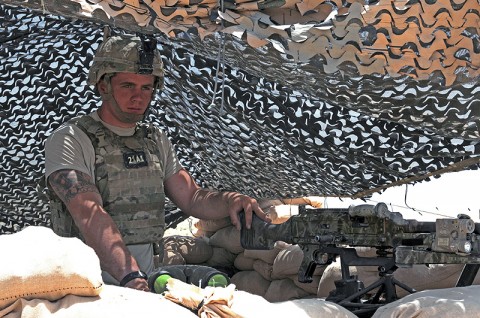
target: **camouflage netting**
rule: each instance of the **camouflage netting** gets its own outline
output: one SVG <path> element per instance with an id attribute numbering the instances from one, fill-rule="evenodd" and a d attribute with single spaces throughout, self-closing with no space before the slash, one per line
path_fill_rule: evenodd
<path id="1" fill-rule="evenodd" d="M 480 77 L 479 1 L 292 1 L 221 2 L 225 12 L 219 11 L 217 1 L 165 2 L 160 6 L 157 1 L 89 1 L 85 0 L 33 1 L 0 0 L 0 101 L 1 107 L 0 234 L 15 232 L 27 225 L 48 224 L 48 206 L 35 190 L 44 170 L 43 146 L 45 138 L 63 122 L 77 115 L 87 113 L 98 106 L 99 100 L 86 82 L 86 72 L 96 47 L 101 42 L 104 24 L 116 25 L 116 31 L 156 32 L 167 70 L 165 89 L 158 95 L 149 117 L 170 135 L 182 162 L 201 185 L 222 190 L 235 190 L 260 198 L 287 198 L 311 195 L 364 197 L 387 186 L 451 170 L 478 169 L 480 149 Z M 181 219 L 180 213 L 171 205 L 167 223 L 174 224 Z"/>

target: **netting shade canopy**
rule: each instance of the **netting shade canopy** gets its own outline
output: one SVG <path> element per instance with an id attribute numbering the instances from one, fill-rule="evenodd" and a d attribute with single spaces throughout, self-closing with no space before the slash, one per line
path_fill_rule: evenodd
<path id="1" fill-rule="evenodd" d="M 63 122 L 75 116 L 88 113 L 98 107 L 99 99 L 86 82 L 86 74 L 96 48 L 102 39 L 104 26 L 109 23 L 115 32 L 155 32 L 166 67 L 165 89 L 158 93 L 148 118 L 162 128 L 171 138 L 181 162 L 202 186 L 222 190 L 234 190 L 259 198 L 289 198 L 313 195 L 352 197 L 364 197 L 400 182 L 414 182 L 449 171 L 478 168 L 479 146 L 479 110 L 478 59 L 480 52 L 478 37 L 478 12 L 471 5 L 479 1 L 452 2 L 444 8 L 425 12 L 402 10 L 382 2 L 363 3 L 377 19 L 386 19 L 389 11 L 394 21 L 429 21 L 415 40 L 423 55 L 427 51 L 442 62 L 426 73 L 419 59 L 411 65 L 398 58 L 403 67 L 374 67 L 377 60 L 394 61 L 396 55 L 366 50 L 365 46 L 372 46 L 381 36 L 410 30 L 367 21 L 364 17 L 347 21 L 348 14 L 362 14 L 357 1 L 338 3 L 335 10 L 341 13 L 312 25 L 300 19 L 294 26 L 298 32 L 272 33 L 262 43 L 252 40 L 259 33 L 233 32 L 226 16 L 223 23 L 200 24 L 195 28 L 182 26 L 180 16 L 171 20 L 168 33 L 152 24 L 138 25 L 138 18 L 128 18 L 128 9 L 117 10 L 106 2 L 74 2 L 96 7 L 96 13 L 84 18 L 75 11 L 65 14 L 43 12 L 39 2 L 28 2 L 20 5 L 10 1 L 1 1 L 0 31 L 1 47 L 0 84 L 2 165 L 0 171 L 1 232 L 13 232 L 28 224 L 48 224 L 48 205 L 35 189 L 44 172 L 43 146 L 46 137 Z M 306 32 L 320 31 L 319 41 L 326 38 L 323 54 L 300 44 L 313 40 Z M 281 8 L 259 9 L 258 14 L 278 19 Z M 432 8 L 444 2 L 420 2 L 410 3 L 410 7 Z M 173 224 L 182 216 L 171 205 L 168 223 Z M 358 52 L 371 54 L 371 67 L 360 62 Z M 442 41 L 450 50 L 436 48 L 433 44 L 441 36 L 449 36 Z M 360 44 L 347 36 L 353 30 L 359 34 Z M 410 45 L 394 52 L 405 54 L 416 46 Z M 389 36 L 391 48 L 402 47 L 391 43 L 401 39 Z M 46 0 L 47 9 L 57 11 L 68 6 L 52 8 Z M 462 14 L 463 24 L 451 21 Z M 427 33 L 434 36 L 425 48 Z M 273 24 L 263 29 L 280 29 Z M 259 16 L 249 12 L 250 19 Z M 261 26 L 264 18 L 255 20 Z M 238 16 L 235 21 L 248 21 Z M 343 41 L 340 29 L 343 24 Z M 357 55 L 348 52 L 356 49 Z"/>

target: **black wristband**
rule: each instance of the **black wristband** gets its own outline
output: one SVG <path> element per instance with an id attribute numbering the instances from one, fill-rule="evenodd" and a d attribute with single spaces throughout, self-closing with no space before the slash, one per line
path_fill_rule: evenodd
<path id="1" fill-rule="evenodd" d="M 120 286 L 123 287 L 129 282 L 134 279 L 139 278 L 141 278 L 145 280 L 148 280 L 148 278 L 147 274 L 141 271 L 135 271 L 126 275 L 120 282 Z"/>

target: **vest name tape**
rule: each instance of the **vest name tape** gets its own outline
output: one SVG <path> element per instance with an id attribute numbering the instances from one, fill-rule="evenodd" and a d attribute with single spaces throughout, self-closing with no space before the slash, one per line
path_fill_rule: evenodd
<path id="1" fill-rule="evenodd" d="M 135 151 L 131 152 L 128 152 L 123 154 L 124 162 L 126 168 L 129 169 L 144 167 L 148 166 L 148 163 L 144 151 Z"/>

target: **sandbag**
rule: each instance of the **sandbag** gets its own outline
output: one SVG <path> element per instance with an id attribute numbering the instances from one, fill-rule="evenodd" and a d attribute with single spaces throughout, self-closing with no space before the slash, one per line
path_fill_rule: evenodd
<path id="1" fill-rule="evenodd" d="M 192 235 L 195 237 L 202 238 L 208 238 L 215 234 L 215 231 L 207 231 L 199 229 L 194 229 L 196 230 L 192 231 Z"/>
<path id="2" fill-rule="evenodd" d="M 0 235 L 0 250 L 2 254 L 2 263 L 0 267 L 0 309 L 12 304 L 21 298 L 25 300 L 40 299 L 55 301 L 67 295 L 90 296 L 97 296 L 104 285 L 101 274 L 100 262 L 94 250 L 77 238 L 67 238 L 58 236 L 50 228 L 39 226 L 29 226 L 16 233 Z"/>
<path id="3" fill-rule="evenodd" d="M 408 295 L 403 298 L 380 307 L 371 318 L 408 318 L 412 317 L 419 318 L 429 318 L 433 317 L 438 318 L 475 318 L 480 317 L 480 286 L 470 286 L 466 287 L 459 287 L 431 290 L 427 290 Z"/>
<path id="4" fill-rule="evenodd" d="M 278 253 L 289 246 L 291 246 L 292 245 L 281 241 L 277 241 L 275 244 L 273 249 L 269 250 L 245 250 L 244 252 L 244 256 L 250 258 L 255 259 L 259 259 L 267 263 L 272 264 L 273 264 Z"/>
<path id="5" fill-rule="evenodd" d="M 457 281 L 463 268 L 464 264 L 433 264 L 428 266 L 423 264 L 418 264 L 408 268 L 399 268 L 393 274 L 397 280 L 418 291 L 429 289 L 435 289 L 455 287 Z M 335 288 L 334 281 L 341 279 L 341 271 L 340 262 L 338 261 L 329 265 L 325 271 L 321 279 L 317 295 L 319 297 L 327 297 L 329 291 Z M 350 273 L 358 275 L 358 279 L 364 282 L 365 288 L 379 279 L 378 270 L 378 266 L 350 266 Z M 397 286 L 396 291 L 398 297 L 403 297 L 409 294 L 409 292 Z M 477 276 L 472 284 L 480 284 L 480 275 Z"/>
<path id="6" fill-rule="evenodd" d="M 186 263 L 191 264 L 201 264 L 205 262 L 212 257 L 213 253 L 212 247 L 202 238 L 188 236 L 178 235 L 171 235 L 173 236 L 164 237 L 163 242 L 164 250 L 168 251 L 172 251 L 180 254 L 184 259 Z"/>
<path id="7" fill-rule="evenodd" d="M 187 263 L 186 262 L 182 255 L 178 252 L 173 251 L 169 250 L 164 250 L 164 255 L 163 260 L 161 265 L 184 265 Z"/>
<path id="8" fill-rule="evenodd" d="M 213 267 L 233 267 L 234 261 L 236 257 L 236 255 L 225 249 L 220 247 L 212 247 L 213 253 L 211 258 L 209 258 L 206 262 L 207 265 Z"/>
<path id="9" fill-rule="evenodd" d="M 328 265 L 325 269 L 321 277 L 318 288 L 317 293 L 317 297 L 324 298 L 328 296 L 330 292 L 336 288 L 335 284 L 334 282 L 342 278 L 341 273 L 341 267 L 340 262 L 337 257 L 337 260 Z M 351 275 L 356 275 L 356 267 L 351 265 L 349 269 Z"/>
<path id="10" fill-rule="evenodd" d="M 298 273 L 301 264 L 304 256 L 302 249 L 299 245 L 290 245 L 280 251 L 277 255 L 273 263 L 272 279 L 283 279 Z M 316 266 L 315 270 L 314 275 L 322 275 L 323 271 L 325 270 L 326 266 Z"/>
<path id="11" fill-rule="evenodd" d="M 309 296 L 309 293 L 300 288 L 295 285 L 291 279 L 288 278 L 280 280 L 275 280 L 271 282 L 264 296 L 265 299 L 271 302 L 278 302 L 290 300 L 295 299 L 299 299 L 304 297 Z"/>
<path id="12" fill-rule="evenodd" d="M 215 232 L 225 227 L 230 226 L 232 225 L 230 217 L 224 217 L 224 218 L 212 220 L 204 220 L 200 219 L 195 222 L 194 225 L 197 229 L 209 232 Z"/>
<path id="13" fill-rule="evenodd" d="M 232 225 L 218 230 L 217 232 L 210 237 L 208 241 L 211 246 L 221 247 L 231 252 L 231 253 L 238 254 L 244 251 L 244 249 L 241 245 L 240 238 L 240 231 L 237 230 L 235 226 Z"/>
<path id="14" fill-rule="evenodd" d="M 234 261 L 234 267 L 239 270 L 242 271 L 248 271 L 253 270 L 253 264 L 255 261 L 255 259 L 247 257 L 246 257 L 244 252 L 238 254 Z"/>
<path id="15" fill-rule="evenodd" d="M 296 286 L 313 295 L 317 295 L 318 287 L 321 279 L 321 275 L 316 275 L 312 276 L 312 282 L 310 283 L 303 283 L 299 282 L 298 278 L 298 274 L 296 275 L 292 275 L 288 277 L 293 281 Z"/>
<path id="16" fill-rule="evenodd" d="M 4 310 L 0 310 L 0 317 L 11 318 L 98 318 L 113 317 L 118 318 L 149 317 L 156 316 L 167 317 L 198 318 L 198 316 L 189 310 L 166 299 L 161 295 L 110 285 L 105 285 L 99 295 L 95 297 L 88 297 L 73 295 L 68 295 L 56 301 L 50 301 L 38 298 L 30 300 L 22 299 L 19 300 Z"/>
<path id="17" fill-rule="evenodd" d="M 235 291 L 233 299 L 232 310 L 239 315 L 245 318 L 256 318 L 261 317 L 266 314 L 270 317 L 283 317 L 306 318 L 355 318 L 357 316 L 337 304 L 319 299 L 298 299 L 274 303 L 269 302 L 261 296 L 255 295 L 242 291 Z"/>
<path id="18" fill-rule="evenodd" d="M 264 278 L 267 280 L 271 281 L 272 279 L 273 264 L 269 264 L 261 260 L 255 260 L 253 264 L 253 269 L 260 274 Z"/>
<path id="19" fill-rule="evenodd" d="M 262 277 L 258 272 L 254 271 L 243 271 L 235 274 L 231 277 L 230 282 L 236 286 L 238 290 L 245 291 L 256 295 L 263 296 L 265 295 L 271 282 Z"/>

